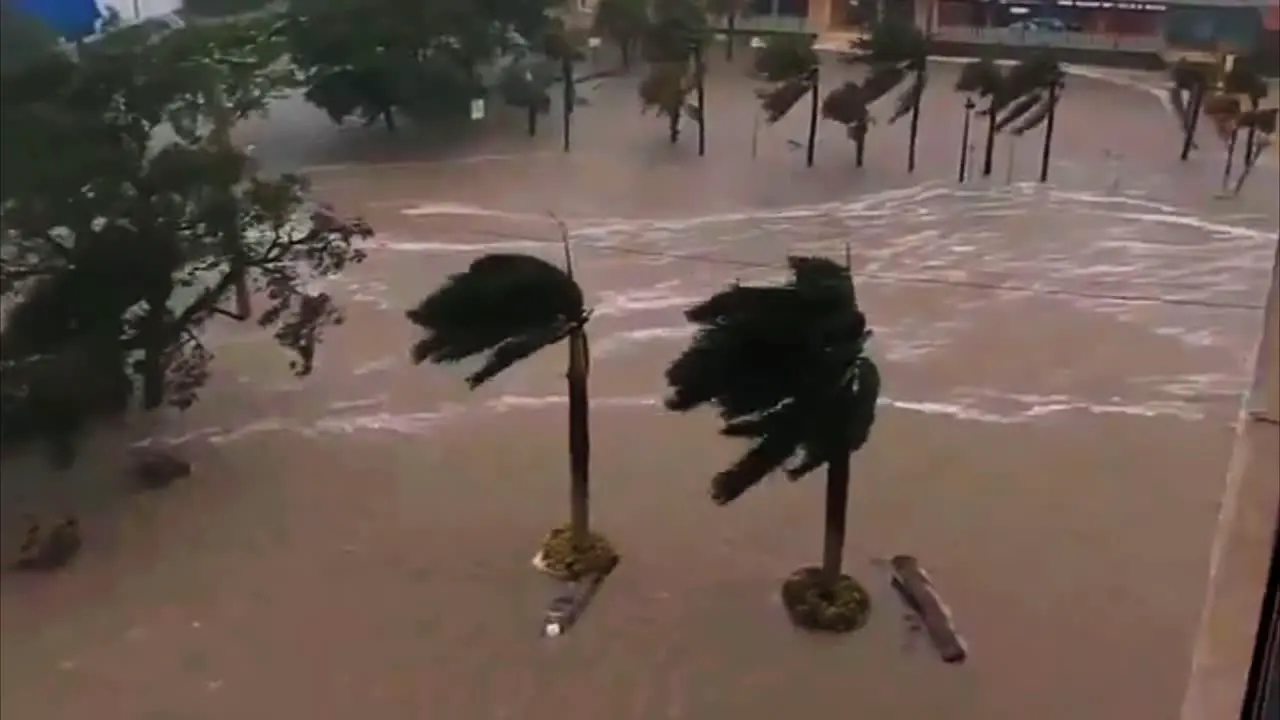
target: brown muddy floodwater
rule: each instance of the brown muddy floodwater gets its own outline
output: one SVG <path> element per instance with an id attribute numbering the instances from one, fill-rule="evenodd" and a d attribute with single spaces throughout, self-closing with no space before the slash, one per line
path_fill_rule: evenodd
<path id="1" fill-rule="evenodd" d="M 813 171 L 784 141 L 803 132 L 801 116 L 767 130 L 752 161 L 750 91 L 742 79 L 711 85 L 709 157 L 665 145 L 659 121 L 636 116 L 632 84 L 600 86 L 580 113 L 574 154 L 559 155 L 556 138 L 479 140 L 481 160 L 359 167 L 323 149 L 317 191 L 343 208 L 363 212 L 381 233 L 368 263 L 329 285 L 350 300 L 350 323 L 332 334 L 315 375 L 295 381 L 277 352 L 246 329 L 218 325 L 219 374 L 200 406 L 149 431 L 196 461 L 196 475 L 161 494 L 124 498 L 115 490 L 122 440 L 148 434 L 138 427 L 97 435 L 78 469 L 55 485 L 8 480 L 35 471 L 18 463 L 5 468 L 12 508 L 62 499 L 88 514 L 88 548 L 71 570 L 52 578 L 3 577 L 0 662 L 5 720 L 499 720 L 771 720 L 819 713 L 878 720 L 1170 720 L 1181 702 L 1232 428 L 1248 376 L 1277 229 L 1275 167 L 1264 167 L 1242 199 L 1213 201 L 1220 150 L 1179 165 L 1173 124 L 1151 95 L 1094 80 L 1073 79 L 1060 115 L 1053 184 L 1033 184 L 1039 140 L 1023 139 L 1008 186 L 1002 148 L 995 181 L 955 185 L 954 70 L 939 67 L 927 97 L 920 172 L 902 172 L 906 127 L 877 127 L 865 170 L 854 170 L 849 146 L 829 127 Z M 886 398 L 872 443 L 856 458 L 846 562 L 873 593 L 872 622 L 851 637 L 811 637 L 788 626 L 776 595 L 783 577 L 819 557 L 822 484 L 773 482 L 725 509 L 706 500 L 707 480 L 738 450 L 705 415 L 678 417 L 661 411 L 662 371 L 690 336 L 680 310 L 729 282 L 777 279 L 787 252 L 841 255 L 848 240 L 884 370 Z M 481 253 L 498 249 L 560 256 L 548 209 L 571 226 L 580 275 L 592 301 L 595 524 L 619 546 L 624 560 L 574 631 L 552 642 L 537 635 L 551 587 L 528 566 L 541 535 L 567 513 L 562 348 L 547 352 L 469 396 L 456 369 L 409 366 L 406 307 Z M 905 632 L 901 609 L 873 558 L 916 554 L 948 602 L 973 654 L 965 666 L 947 666 Z M 342 135 L 309 119 L 309 129 L 252 128 L 264 153 Z"/>

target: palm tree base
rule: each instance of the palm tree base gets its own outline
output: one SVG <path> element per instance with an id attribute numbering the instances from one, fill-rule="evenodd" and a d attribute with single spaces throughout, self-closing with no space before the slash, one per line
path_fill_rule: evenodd
<path id="1" fill-rule="evenodd" d="M 597 533 L 590 533 L 586 542 L 580 545 L 573 544 L 570 530 L 567 525 L 554 528 L 548 534 L 532 562 L 535 568 L 559 580 L 570 581 L 607 575 L 618 564 L 619 556 L 607 539 Z"/>
<path id="2" fill-rule="evenodd" d="M 852 632 L 864 626 L 870 613 L 870 599 L 866 590 L 848 575 L 842 575 L 833 587 L 823 582 L 820 567 L 807 567 L 796 571 L 784 582 L 781 592 L 782 601 L 793 624 L 807 630 L 838 633 Z"/>

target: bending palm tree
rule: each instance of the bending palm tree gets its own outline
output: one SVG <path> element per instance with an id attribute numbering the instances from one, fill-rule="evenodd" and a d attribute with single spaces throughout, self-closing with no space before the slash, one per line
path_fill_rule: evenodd
<path id="1" fill-rule="evenodd" d="M 975 60 L 963 67 L 956 90 L 988 99 L 988 106 L 978 113 L 987 118 L 987 134 L 982 173 L 984 177 L 992 175 L 996 134 L 1007 129 L 1017 137 L 1047 121 L 1051 121 L 1055 113 L 1064 73 L 1053 54 L 1046 52 L 1037 54 L 1020 62 L 1003 72 L 988 59 Z M 1051 147 L 1052 133 L 1047 129 L 1043 172 L 1047 168 L 1047 157 Z"/>
<path id="2" fill-rule="evenodd" d="M 571 469 L 569 526 L 556 528 L 548 535 L 536 561 L 539 567 L 556 576 L 571 579 L 606 573 L 616 561 L 617 556 L 603 537 L 589 530 L 589 497 L 588 348 L 585 327 L 591 313 L 585 306 L 582 291 L 573 278 L 566 237 L 566 271 L 538 258 L 519 254 L 489 254 L 474 261 L 467 270 L 454 276 L 407 314 L 409 320 L 426 331 L 426 337 L 415 343 L 410 354 L 415 364 L 427 361 L 441 365 L 483 355 L 481 366 L 465 379 L 472 390 L 527 357 L 562 340 L 569 340 L 568 387 L 569 415 L 569 445 Z"/>
<path id="3" fill-rule="evenodd" d="M 766 124 L 773 125 L 786 115 L 807 94 L 812 97 L 806 155 L 807 164 L 811 167 L 814 161 L 818 109 L 819 75 L 819 60 L 814 50 L 812 36 L 779 34 L 774 36 L 757 52 L 754 62 L 755 73 L 762 79 L 774 85 L 756 92 L 761 102 Z"/>
<path id="4" fill-rule="evenodd" d="M 870 605 L 865 591 L 842 571 L 851 454 L 866 444 L 873 422 L 881 382 L 877 368 L 865 352 L 869 333 L 864 315 L 859 311 L 849 270 L 822 258 L 790 257 L 792 280 L 782 287 L 730 287 L 685 313 L 700 329 L 691 345 L 665 372 L 671 391 L 666 407 L 681 413 L 706 404 L 716 406 L 724 423 L 721 435 L 751 439 L 755 444 L 738 461 L 711 480 L 711 497 L 718 505 L 728 504 L 795 459 L 786 472 L 793 481 L 827 465 L 826 510 L 822 566 L 798 570 L 784 584 L 781 595 L 794 623 L 807 628 L 844 632 L 863 625 Z"/>
<path id="5" fill-rule="evenodd" d="M 910 77 L 910 84 L 898 95 L 893 112 L 887 122 L 891 124 L 909 115 L 911 119 L 908 155 L 908 172 L 914 172 L 916 162 L 916 149 L 920 115 L 920 106 L 927 83 L 927 60 L 929 52 L 929 39 L 913 25 L 899 22 L 885 22 L 876 26 L 870 34 L 854 42 L 850 54 L 845 57 L 846 62 L 869 65 L 871 73 L 862 83 L 864 104 L 871 105 Z"/>
<path id="6" fill-rule="evenodd" d="M 660 0 L 653 5 L 653 21 L 646 34 L 644 45 L 645 56 L 650 65 L 648 73 L 639 87 L 643 113 L 653 107 L 658 114 L 667 118 L 670 143 L 675 144 L 679 139 L 681 115 L 685 114 L 699 126 L 700 152 L 704 150 L 704 117 L 703 86 L 705 71 L 702 55 L 707 33 L 706 16 L 701 6 L 689 0 Z M 686 101 L 691 92 L 697 92 L 697 105 Z"/>

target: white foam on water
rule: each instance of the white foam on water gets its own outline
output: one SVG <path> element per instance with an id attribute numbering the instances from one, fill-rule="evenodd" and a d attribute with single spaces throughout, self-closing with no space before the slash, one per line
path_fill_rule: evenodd
<path id="1" fill-rule="evenodd" d="M 598 317 L 605 316 L 623 316 L 641 312 L 676 308 L 685 309 L 706 299 L 706 294 L 682 294 L 672 291 L 680 285 L 679 281 L 667 281 L 646 288 L 617 291 L 611 290 L 601 291 L 594 306 L 594 315 Z"/>
<path id="2" fill-rule="evenodd" d="M 546 251 L 551 247 L 548 242 L 529 240 L 510 239 L 495 241 L 466 243 L 462 242 L 400 241 L 391 240 L 378 242 L 376 246 L 382 249 L 396 251 L 438 253 L 485 253 L 518 251 L 531 252 Z"/>
<path id="3" fill-rule="evenodd" d="M 676 326 L 654 327 L 643 328 L 619 332 L 607 335 L 592 344 L 593 358 L 599 359 L 616 355 L 636 345 L 660 342 L 686 340 L 696 332 L 696 327 L 690 324 Z"/>

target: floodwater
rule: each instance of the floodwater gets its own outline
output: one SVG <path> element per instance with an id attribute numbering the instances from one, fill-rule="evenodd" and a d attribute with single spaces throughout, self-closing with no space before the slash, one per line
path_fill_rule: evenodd
<path id="1" fill-rule="evenodd" d="M 692 134 L 672 149 L 658 120 L 638 116 L 632 83 L 600 85 L 577 117 L 574 153 L 561 155 L 558 138 L 481 133 L 467 148 L 481 159 L 365 166 L 339 152 L 343 141 L 381 159 L 380 138 L 325 128 L 314 116 L 245 130 L 269 164 L 311 163 L 319 195 L 366 216 L 380 232 L 368 263 L 328 286 L 348 299 L 350 323 L 332 333 L 313 377 L 292 379 L 279 352 L 243 327 L 217 326 L 218 374 L 203 402 L 188 414 L 98 435 L 71 476 L 26 492 L 29 505 L 55 494 L 88 514 L 88 547 L 73 569 L 51 578 L 3 577 L 2 688 L 6 720 L 246 719 L 527 720 L 769 720 L 793 713 L 831 713 L 882 720 L 1170 719 L 1182 700 L 1235 416 L 1247 387 L 1278 223 L 1275 167 L 1263 167 L 1239 200 L 1212 200 L 1222 163 L 1215 145 L 1186 165 L 1177 162 L 1175 125 L 1151 93 L 1091 79 L 1073 79 L 1059 116 L 1052 184 L 1034 184 L 1039 137 L 1021 140 L 1011 171 L 1002 147 L 993 180 L 954 183 L 959 107 L 952 67 L 937 67 L 925 106 L 918 172 L 904 173 L 906 124 L 875 128 L 864 170 L 837 129 L 826 127 L 815 169 L 786 140 L 803 137 L 800 114 L 762 133 L 753 159 L 749 84 L 721 67 L 709 89 L 709 156 L 697 158 Z M 873 593 L 871 624 L 849 637 L 811 637 L 788 626 L 776 594 L 791 570 L 819 560 L 822 483 L 773 481 L 725 509 L 706 499 L 707 481 L 739 450 L 706 415 L 674 416 L 661 410 L 662 371 L 690 336 L 680 311 L 729 282 L 779 279 L 788 252 L 844 257 L 847 242 L 885 376 L 885 400 L 872 442 L 855 459 L 846 565 Z M 402 311 L 482 252 L 500 250 L 561 256 L 551 211 L 571 228 L 577 272 L 592 302 L 594 522 L 621 550 L 624 560 L 574 631 L 551 642 L 537 635 L 552 587 L 528 566 L 541 535 L 567 513 L 562 349 L 552 349 L 469 395 L 456 368 L 410 367 L 406 352 L 415 334 Z M 973 654 L 965 666 L 946 666 L 906 632 L 901 611 L 874 558 L 917 554 L 951 607 Z M 195 460 L 196 475 L 161 494 L 125 497 L 117 491 L 122 439 L 150 436 Z"/>

